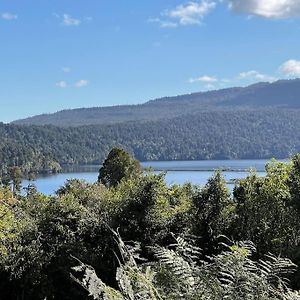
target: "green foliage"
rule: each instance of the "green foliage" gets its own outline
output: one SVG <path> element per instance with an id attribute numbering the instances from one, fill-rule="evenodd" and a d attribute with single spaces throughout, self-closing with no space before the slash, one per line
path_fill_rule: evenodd
<path id="1" fill-rule="evenodd" d="M 300 212 L 300 154 L 298 154 L 293 157 L 291 164 L 291 166 L 290 177 L 286 180 L 288 180 L 288 185 L 290 190 L 291 196 L 292 205 Z"/>
<path id="2" fill-rule="evenodd" d="M 144 270 L 137 264 L 132 250 L 126 247 L 124 243 L 117 232 L 112 231 L 115 236 L 116 241 L 118 245 L 122 263 L 120 265 L 117 269 L 116 278 L 120 292 L 107 286 L 102 280 L 98 278 L 94 271 L 91 267 L 81 263 L 79 267 L 73 267 L 74 271 L 83 273 L 83 279 L 79 280 L 73 274 L 72 278 L 84 287 L 94 299 L 102 299 L 113 300 L 126 299 L 130 300 L 137 299 L 148 299 L 157 300 L 162 299 L 153 284 L 154 275 L 149 266 Z"/>
<path id="3" fill-rule="evenodd" d="M 165 174 L 154 174 L 150 172 L 138 172 L 138 176 L 126 175 L 115 186 L 98 183 L 91 184 L 78 180 L 69 180 L 57 192 L 55 196 L 48 197 L 38 193 L 34 187 L 27 190 L 26 194 L 15 193 L 8 187 L 0 187 L 0 297 L 4 299 L 59 299 L 66 300 L 89 299 L 85 289 L 96 299 L 232 299 L 236 300 L 249 299 L 300 299 L 298 294 L 300 273 L 293 263 L 300 265 L 300 226 L 299 195 L 300 191 L 299 156 L 295 156 L 290 163 L 270 162 L 266 167 L 266 176 L 260 178 L 254 171 L 246 178 L 236 183 L 233 195 L 229 192 L 221 172 L 216 172 L 204 187 L 187 184 L 168 186 L 165 181 Z M 70 269 L 73 273 L 80 285 L 70 279 Z M 229 240 L 251 242 L 235 243 Z M 229 237 L 224 244 L 224 236 Z"/>
<path id="4" fill-rule="evenodd" d="M 177 239 L 177 243 L 172 245 L 173 250 L 165 247 L 154 247 L 153 251 L 159 262 L 141 265 L 137 264 L 134 254 L 124 243 L 118 234 L 114 231 L 122 260 L 116 274 L 118 290 L 108 287 L 96 274 L 93 268 L 82 263 L 72 269 L 83 274 L 81 278 L 71 277 L 88 291 L 90 296 L 97 300 L 103 299 L 116 300 L 122 299 L 126 300 L 136 299 L 147 300 L 168 299 L 172 300 L 179 299 L 213 299 L 217 300 L 228 299 L 246 300 L 259 299 L 300 299 L 300 295 L 289 288 L 285 276 L 293 273 L 296 267 L 290 260 L 268 255 L 265 260 L 254 261 L 251 257 L 255 247 L 252 243 L 248 242 L 237 243 L 219 254 L 211 258 L 209 263 L 197 259 L 200 249 L 188 244 L 184 239 Z"/>
<path id="5" fill-rule="evenodd" d="M 192 210 L 194 216 L 193 229 L 193 233 L 201 237 L 202 247 L 211 253 L 218 244 L 217 240 L 220 234 L 226 234 L 232 218 L 231 214 L 233 213 L 235 208 L 225 181 L 221 173 L 217 171 L 214 176 L 210 178 L 204 188 L 199 191 L 193 198 L 194 209 Z"/>
<path id="6" fill-rule="evenodd" d="M 0 257 L 5 257 L 8 253 L 14 246 L 17 242 L 18 232 L 18 224 L 16 224 L 16 221 L 12 212 L 11 212 L 9 203 L 5 200 L 1 200 L 0 205 Z M 1 189 L 0 192 L 0 199 L 4 199 L 1 196 Z"/>
<path id="7" fill-rule="evenodd" d="M 292 248 L 296 247 L 298 243 L 296 236 L 299 236 L 298 215 L 291 205 L 291 195 L 289 186 L 290 170 L 290 166 L 285 164 L 274 161 L 266 167 L 267 175 L 264 177 L 259 177 L 254 174 L 247 178 L 241 181 L 234 191 L 234 195 L 237 202 L 236 212 L 237 216 L 234 226 L 237 232 L 237 236 L 251 240 L 257 244 L 259 249 L 268 249 L 273 252 L 282 252 L 286 253 Z"/>
<path id="8" fill-rule="evenodd" d="M 186 186 L 180 187 L 176 186 L 168 187 L 165 182 L 164 174 L 157 175 L 147 174 L 122 182 L 116 188 L 111 190 L 112 197 L 115 198 L 114 203 L 118 203 L 118 209 L 112 223 L 114 228 L 120 227 L 120 231 L 126 240 L 137 240 L 147 244 L 152 244 L 159 240 L 164 240 L 172 232 L 177 233 L 183 231 L 187 227 L 188 215 L 190 211 L 191 205 L 190 197 L 193 192 Z"/>
<path id="9" fill-rule="evenodd" d="M 114 187 L 118 185 L 122 179 L 128 179 L 135 176 L 139 175 L 142 171 L 141 167 L 139 162 L 132 157 L 125 151 L 123 149 L 113 148 L 109 153 L 102 166 L 99 171 L 99 175 L 98 182 L 99 182 L 109 187 L 112 186 Z"/>

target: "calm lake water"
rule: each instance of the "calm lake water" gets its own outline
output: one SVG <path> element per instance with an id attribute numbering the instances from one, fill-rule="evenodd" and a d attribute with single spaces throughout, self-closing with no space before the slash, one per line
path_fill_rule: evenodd
<path id="1" fill-rule="evenodd" d="M 166 179 L 167 184 L 182 184 L 188 182 L 195 184 L 205 185 L 209 177 L 211 177 L 216 170 L 221 169 L 227 182 L 233 179 L 238 179 L 245 178 L 249 173 L 249 169 L 256 169 L 257 173 L 262 176 L 265 174 L 264 170 L 265 164 L 270 160 L 210 160 L 208 161 L 170 161 L 148 162 L 143 162 L 142 165 L 146 168 L 152 168 L 155 173 L 163 172 L 167 172 Z M 48 195 L 52 194 L 69 179 L 82 179 L 92 183 L 97 181 L 99 166 L 76 166 L 69 170 L 59 174 L 40 177 L 34 182 L 37 187 L 38 191 Z M 23 186 L 25 187 L 30 183 L 26 180 L 23 180 Z M 234 184 L 228 184 L 229 188 L 233 188 Z"/>

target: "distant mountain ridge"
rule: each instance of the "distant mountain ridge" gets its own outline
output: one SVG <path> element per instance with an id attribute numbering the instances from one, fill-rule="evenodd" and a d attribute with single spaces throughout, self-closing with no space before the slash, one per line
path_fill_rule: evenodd
<path id="1" fill-rule="evenodd" d="M 24 173 L 35 172 L 52 172 L 65 165 L 80 164 L 100 164 L 112 147 L 121 147 L 127 150 L 140 160 L 181 160 L 226 159 L 285 158 L 300 151 L 300 79 L 279 81 L 272 83 L 260 83 L 243 88 L 233 88 L 173 97 L 167 97 L 136 105 L 66 110 L 53 114 L 36 116 L 10 124 L 0 123 L 0 176 L 12 167 L 19 166 Z"/>
<path id="2" fill-rule="evenodd" d="M 295 79 L 291 80 L 281 80 L 271 83 L 264 82 L 251 85 L 247 87 L 236 87 L 212 91 L 195 93 L 171 97 L 166 97 L 149 101 L 143 104 L 135 105 L 126 105 L 107 107 L 79 108 L 60 111 L 52 114 L 43 114 L 24 119 L 14 121 L 12 123 L 20 125 L 53 125 L 63 127 L 71 127 L 89 125 L 96 125 L 121 123 L 131 121 L 154 121 L 164 119 L 170 119 L 184 115 L 202 113 L 206 111 L 238 110 L 255 109 L 255 110 L 269 107 L 274 108 L 286 108 L 291 109 L 300 108 L 300 79 Z"/>

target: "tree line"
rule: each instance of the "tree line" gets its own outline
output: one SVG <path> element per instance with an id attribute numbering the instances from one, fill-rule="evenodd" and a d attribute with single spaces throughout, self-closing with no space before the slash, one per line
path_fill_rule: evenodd
<path id="1" fill-rule="evenodd" d="M 205 186 L 194 186 L 190 184 L 167 186 L 163 174 L 154 174 L 149 171 L 143 171 L 138 161 L 123 149 L 113 148 L 100 167 L 98 182 L 91 184 L 78 180 L 67 181 L 52 197 L 41 194 L 32 186 L 27 188 L 25 193 L 12 192 L 3 185 L 0 189 L 0 297 L 4 299 L 149 299 L 250 299 L 299 299 L 300 257 L 300 155 L 295 155 L 288 164 L 272 160 L 266 166 L 266 176 L 260 177 L 254 171 L 246 178 L 236 183 L 233 194 L 229 192 L 221 172 L 217 172 L 210 178 Z"/>
<path id="2" fill-rule="evenodd" d="M 25 126 L 0 124 L 0 163 L 1 174 L 8 174 L 11 167 L 19 167 L 24 174 L 43 172 L 58 172 L 64 165 L 81 164 L 100 164 L 112 147 L 122 147 L 141 161 L 152 160 L 192 160 L 215 159 L 231 159 L 280 158 L 286 158 L 300 151 L 300 111 L 284 109 L 268 109 L 259 111 L 251 110 L 208 112 L 187 115 L 176 118 L 156 121 L 138 122 L 129 122 L 120 124 L 87 126 L 67 128 L 60 128 L 53 126 Z"/>

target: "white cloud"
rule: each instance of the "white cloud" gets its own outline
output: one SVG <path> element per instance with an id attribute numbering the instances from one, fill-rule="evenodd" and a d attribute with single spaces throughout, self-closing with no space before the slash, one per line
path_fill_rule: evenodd
<path id="1" fill-rule="evenodd" d="M 83 80 L 79 80 L 79 81 L 75 83 L 75 87 L 80 88 L 87 86 L 89 83 L 89 81 L 87 80 L 81 79 Z"/>
<path id="2" fill-rule="evenodd" d="M 70 73 L 71 72 L 71 68 L 67 67 L 63 67 L 62 70 L 64 73 Z"/>
<path id="3" fill-rule="evenodd" d="M 253 70 L 245 72 L 243 72 L 239 74 L 238 79 L 243 80 L 249 80 L 266 81 L 274 81 L 277 79 L 274 77 L 269 75 L 263 74 L 257 71 Z"/>
<path id="4" fill-rule="evenodd" d="M 193 1 L 186 3 L 188 4 L 183 4 L 179 5 L 173 9 L 164 10 L 161 14 L 161 18 L 152 18 L 148 20 L 148 22 L 157 23 L 159 24 L 161 28 L 175 28 L 179 26 L 196 25 L 200 25 L 204 17 L 208 14 L 216 7 L 217 3 L 211 0 L 202 0 L 200 1 Z"/>
<path id="5" fill-rule="evenodd" d="M 9 21 L 18 19 L 18 15 L 9 13 L 7 12 L 3 13 L 1 15 L 2 20 L 3 19 Z"/>
<path id="6" fill-rule="evenodd" d="M 61 24 L 67 26 L 78 26 L 82 24 L 83 23 L 89 23 L 93 21 L 93 18 L 91 17 L 89 17 L 75 18 L 70 15 L 66 13 L 65 13 L 62 15 L 61 15 L 57 13 L 52 13 L 53 17 L 54 17 L 61 20 Z"/>
<path id="7" fill-rule="evenodd" d="M 294 60 L 289 60 L 287 61 L 281 65 L 280 69 L 279 69 L 281 73 L 285 74 L 287 76 L 300 76 L 300 61 Z"/>
<path id="8" fill-rule="evenodd" d="M 300 16 L 300 0 L 228 0 L 229 6 L 233 11 L 240 12 L 252 15 L 255 15 L 267 18 L 280 19 L 288 18 L 293 17 Z"/>
<path id="9" fill-rule="evenodd" d="M 237 76 L 230 78 L 220 78 L 213 76 L 204 75 L 200 77 L 188 79 L 189 83 L 200 83 L 202 87 L 207 90 L 211 90 L 229 87 L 234 85 L 238 86 L 242 84 L 249 84 L 255 82 L 273 82 L 279 79 L 274 76 L 263 74 L 254 70 L 239 73 Z M 300 76 L 300 62 L 299 60 L 297 67 L 293 64 L 287 68 L 282 69 L 290 73 L 296 74 L 297 71 Z"/>
<path id="10" fill-rule="evenodd" d="M 63 81 L 63 80 L 56 83 L 56 86 L 60 88 L 74 87 L 79 88 L 85 87 L 90 83 L 88 82 L 90 81 L 86 80 L 83 79 L 78 81 L 73 84 L 69 84 L 65 81 Z"/>
<path id="11" fill-rule="evenodd" d="M 63 24 L 67 26 L 79 26 L 81 24 L 81 20 L 80 19 L 76 19 L 67 14 L 63 14 Z"/>
<path id="12" fill-rule="evenodd" d="M 217 78 L 205 75 L 197 78 L 190 78 L 189 81 L 191 83 L 200 82 L 209 83 L 213 83 L 218 81 L 218 79 Z"/>
<path id="13" fill-rule="evenodd" d="M 60 88 L 66 88 L 68 86 L 66 82 L 64 81 L 60 81 L 56 83 L 56 86 Z"/>
<path id="14" fill-rule="evenodd" d="M 210 12 L 216 7 L 216 2 L 214 2 L 206 0 L 203 0 L 199 2 L 190 2 L 187 4 L 182 4 L 176 7 L 175 9 L 171 10 L 167 10 L 162 14 L 165 16 L 176 21 L 178 24 L 183 25 L 188 25 L 201 24 L 202 19 Z"/>

